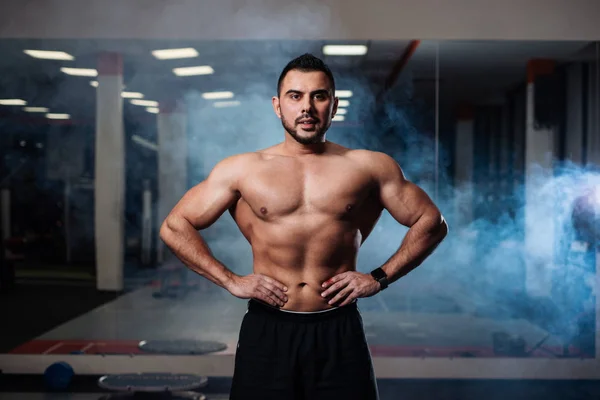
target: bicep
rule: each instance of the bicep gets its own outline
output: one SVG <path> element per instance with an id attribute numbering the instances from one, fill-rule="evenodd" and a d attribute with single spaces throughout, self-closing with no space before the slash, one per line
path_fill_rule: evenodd
<path id="1" fill-rule="evenodd" d="M 184 219 L 198 230 L 205 229 L 211 225 L 228 209 L 239 199 L 239 193 L 237 189 L 237 175 L 240 170 L 231 165 L 223 164 L 216 166 L 206 179 L 189 190 L 185 194 L 172 210 L 170 215 L 177 218 Z"/>
<path id="2" fill-rule="evenodd" d="M 409 227 L 413 225 L 424 215 L 430 213 L 439 213 L 438 209 L 426 192 L 415 184 L 406 179 L 400 167 L 394 160 L 388 160 L 379 172 L 379 186 L 380 200 L 383 206 L 397 222 L 405 226 Z"/>

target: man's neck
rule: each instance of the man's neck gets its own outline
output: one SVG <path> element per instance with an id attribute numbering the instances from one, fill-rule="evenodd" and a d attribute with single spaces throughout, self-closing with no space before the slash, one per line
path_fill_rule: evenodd
<path id="1" fill-rule="evenodd" d="M 285 153 L 291 156 L 298 156 L 316 154 L 323 154 L 326 150 L 327 142 L 324 138 L 322 142 L 311 144 L 303 144 L 298 142 L 292 138 L 287 137 L 282 144 L 282 148 Z"/>

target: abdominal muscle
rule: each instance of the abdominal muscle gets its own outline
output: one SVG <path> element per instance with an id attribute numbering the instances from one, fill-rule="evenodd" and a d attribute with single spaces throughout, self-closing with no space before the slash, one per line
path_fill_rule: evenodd
<path id="1" fill-rule="evenodd" d="M 323 291 L 322 284 L 327 280 L 340 273 L 355 270 L 355 264 L 357 248 L 352 237 L 347 237 L 340 243 L 320 240 L 305 242 L 303 246 L 294 245 L 286 246 L 262 246 L 253 242 L 254 264 L 254 273 L 267 276 L 285 285 L 288 289 L 286 293 L 288 301 L 279 309 L 304 312 L 325 310 L 334 307 L 328 304 L 329 299 L 320 296 Z M 335 254 L 331 254 L 331 249 L 335 249 Z"/>
<path id="2" fill-rule="evenodd" d="M 320 295 L 324 291 L 321 284 L 338 273 L 355 269 L 350 266 L 341 266 L 334 268 L 329 267 L 305 266 L 301 267 L 298 271 L 291 271 L 288 269 L 284 269 L 279 266 L 266 266 L 263 264 L 259 266 L 255 267 L 255 273 L 264 275 L 276 280 L 285 285 L 288 289 L 286 293 L 288 300 L 283 307 L 277 307 L 283 310 L 308 312 L 306 311 L 318 311 L 335 307 L 328 304 L 328 300 Z"/>

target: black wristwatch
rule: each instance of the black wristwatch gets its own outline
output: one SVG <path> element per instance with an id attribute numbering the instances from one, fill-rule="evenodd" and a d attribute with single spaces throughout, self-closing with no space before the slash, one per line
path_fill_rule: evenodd
<path id="1" fill-rule="evenodd" d="M 386 289 L 387 288 L 389 283 L 388 280 L 387 274 L 384 272 L 382 268 L 376 268 L 370 273 L 373 278 L 380 283 L 381 289 L 382 290 Z"/>

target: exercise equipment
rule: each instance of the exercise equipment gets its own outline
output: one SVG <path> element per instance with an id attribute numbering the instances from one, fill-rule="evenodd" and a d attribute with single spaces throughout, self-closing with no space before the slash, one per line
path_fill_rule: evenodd
<path id="1" fill-rule="evenodd" d="M 193 400 L 207 400 L 204 394 L 193 391 L 206 386 L 208 381 L 206 377 L 189 374 L 151 373 L 135 373 L 133 374 L 123 374 L 107 375 L 100 378 L 98 384 L 101 388 L 117 392 L 100 398 L 103 400 L 112 400 L 124 398 L 158 398 L 168 398 L 172 400 L 182 399 Z"/>
<path id="2" fill-rule="evenodd" d="M 141 341 L 138 346 L 140 350 L 151 353 L 178 355 L 199 355 L 217 352 L 227 349 L 227 345 L 223 343 L 215 341 L 187 340 L 175 340 L 171 341 L 167 340 L 150 340 L 146 341 Z"/>
<path id="3" fill-rule="evenodd" d="M 44 373 L 44 381 L 45 385 L 48 390 L 66 390 L 69 386 L 71 382 L 74 372 L 73 368 L 69 364 L 65 362 L 56 362 L 47 367 Z"/>

